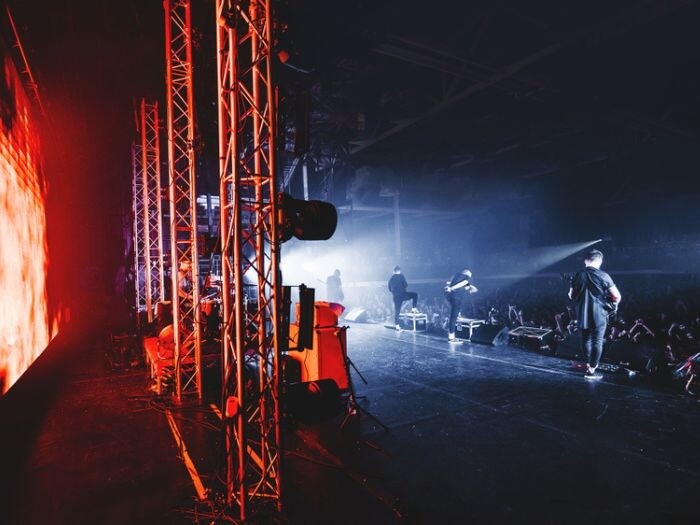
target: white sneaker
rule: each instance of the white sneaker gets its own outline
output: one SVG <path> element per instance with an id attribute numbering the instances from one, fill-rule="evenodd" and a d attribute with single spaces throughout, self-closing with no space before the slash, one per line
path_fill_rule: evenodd
<path id="1" fill-rule="evenodd" d="M 415 314 L 419 313 L 418 309 L 416 308 L 412 308 L 411 311 L 411 313 Z"/>
<path id="2" fill-rule="evenodd" d="M 451 343 L 457 343 L 458 341 L 456 338 L 454 333 L 448 333 L 448 342 Z"/>
<path id="3" fill-rule="evenodd" d="M 395 327 L 396 331 L 401 331 L 401 326 L 398 324 L 396 324 Z"/>
<path id="4" fill-rule="evenodd" d="M 598 380 L 602 379 L 603 375 L 599 372 L 597 372 L 595 368 L 587 367 L 587 370 L 585 374 L 584 373 L 584 378 L 590 380 Z"/>

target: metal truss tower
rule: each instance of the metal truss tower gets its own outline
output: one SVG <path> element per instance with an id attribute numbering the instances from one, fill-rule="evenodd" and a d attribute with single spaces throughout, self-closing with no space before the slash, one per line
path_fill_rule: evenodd
<path id="1" fill-rule="evenodd" d="M 281 293 L 281 279 L 279 275 L 279 249 L 275 130 L 276 114 L 275 93 L 271 74 L 272 20 L 270 0 L 216 0 L 218 87 L 223 308 L 223 408 L 226 430 L 227 481 L 227 503 L 238 507 L 241 519 L 245 519 L 251 508 L 267 504 L 281 508 L 280 371 L 279 301 Z"/>
<path id="2" fill-rule="evenodd" d="M 132 180 L 133 202 L 133 217 L 134 221 L 133 232 L 134 260 L 134 266 L 135 274 L 134 278 L 135 288 L 135 303 L 137 322 L 140 322 L 140 313 L 146 311 L 146 256 L 145 217 L 144 194 L 143 181 L 144 181 L 141 162 L 141 145 L 132 142 L 132 163 L 133 175 Z"/>
<path id="3" fill-rule="evenodd" d="M 195 185 L 194 114 L 192 53 L 192 25 L 190 0 L 164 0 L 165 22 L 166 82 L 169 177 L 170 222 L 173 322 L 175 346 L 175 398 L 179 403 L 185 397 L 195 396 L 199 402 L 202 397 L 201 334 L 199 299 L 199 269 L 197 247 L 197 222 Z M 189 284 L 183 286 L 185 279 Z"/>
<path id="4" fill-rule="evenodd" d="M 142 98 L 140 111 L 141 147 L 141 165 L 143 177 L 143 199 L 145 254 L 145 287 L 145 294 L 146 308 L 149 322 L 153 322 L 154 304 L 165 299 L 162 221 L 162 208 L 158 102 L 148 103 Z"/>

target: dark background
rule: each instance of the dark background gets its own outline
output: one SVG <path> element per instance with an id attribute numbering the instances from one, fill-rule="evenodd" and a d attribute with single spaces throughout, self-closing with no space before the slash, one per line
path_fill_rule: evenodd
<path id="1" fill-rule="evenodd" d="M 425 212 L 402 217 L 402 262 L 427 277 L 436 272 L 424 260 L 448 257 L 436 246 L 455 251 L 481 270 L 506 247 L 529 249 L 607 238 L 606 252 L 628 254 L 607 261 L 612 266 L 694 272 L 698 262 L 698 118 L 700 106 L 698 6 L 694 1 L 478 2 L 345 1 L 293 0 L 278 3 L 278 48 L 289 52 L 289 62 L 274 64 L 281 89 L 281 166 L 290 165 L 299 146 L 297 102 L 307 99 L 310 112 L 309 153 L 311 197 L 331 200 L 338 206 L 391 208 L 391 196 L 398 191 L 402 207 Z M 164 117 L 164 68 L 163 11 L 161 1 L 129 0 L 118 2 L 67 0 L 35 3 L 8 0 L 48 114 L 44 144 L 49 189 L 48 214 L 52 295 L 84 303 L 86 287 L 119 292 L 130 248 L 131 171 L 130 144 L 136 137 L 133 111 L 140 96 L 160 99 Z M 215 98 L 214 1 L 195 0 L 195 93 L 202 154 L 198 160 L 199 191 L 217 192 Z M 342 245 L 362 250 L 361 238 L 387 239 L 391 259 L 392 218 L 391 213 L 342 212 L 338 231 L 327 247 Z M 287 189 L 298 197 L 302 191 L 297 172 Z M 656 262 L 671 251 L 684 254 L 670 262 Z M 458 216 L 435 215 L 434 211 L 460 212 Z M 13 41 L 4 23 L 3 39 Z"/>

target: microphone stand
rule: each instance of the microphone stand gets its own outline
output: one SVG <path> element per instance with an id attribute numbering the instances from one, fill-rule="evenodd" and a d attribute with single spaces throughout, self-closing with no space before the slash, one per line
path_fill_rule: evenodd
<path id="1" fill-rule="evenodd" d="M 360 414 L 361 419 L 363 417 L 370 419 L 379 425 L 388 433 L 389 427 L 357 402 L 358 399 L 366 399 L 365 395 L 358 397 L 355 392 L 354 385 L 350 368 L 351 366 L 366 385 L 368 383 L 349 357 L 347 352 L 346 337 L 341 336 L 347 330 L 348 326 L 343 326 L 338 330 L 338 335 L 341 345 L 341 349 L 343 356 L 348 383 L 348 394 L 346 414 L 339 427 L 343 429 L 351 417 Z"/>

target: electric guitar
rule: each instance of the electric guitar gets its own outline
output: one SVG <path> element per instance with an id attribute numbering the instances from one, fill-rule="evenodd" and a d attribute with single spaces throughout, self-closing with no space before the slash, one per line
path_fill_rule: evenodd
<path id="1" fill-rule="evenodd" d="M 604 301 L 603 305 L 604 309 L 607 313 L 608 321 L 614 320 L 618 312 L 618 304 L 608 299 L 608 300 Z"/>
<path id="2" fill-rule="evenodd" d="M 447 281 L 444 288 L 444 294 L 445 298 L 449 300 L 458 289 L 464 289 L 466 293 L 470 294 L 478 292 L 478 288 L 472 284 L 470 282 L 464 286 L 458 286 L 455 288 L 449 285 L 451 281 Z"/>

